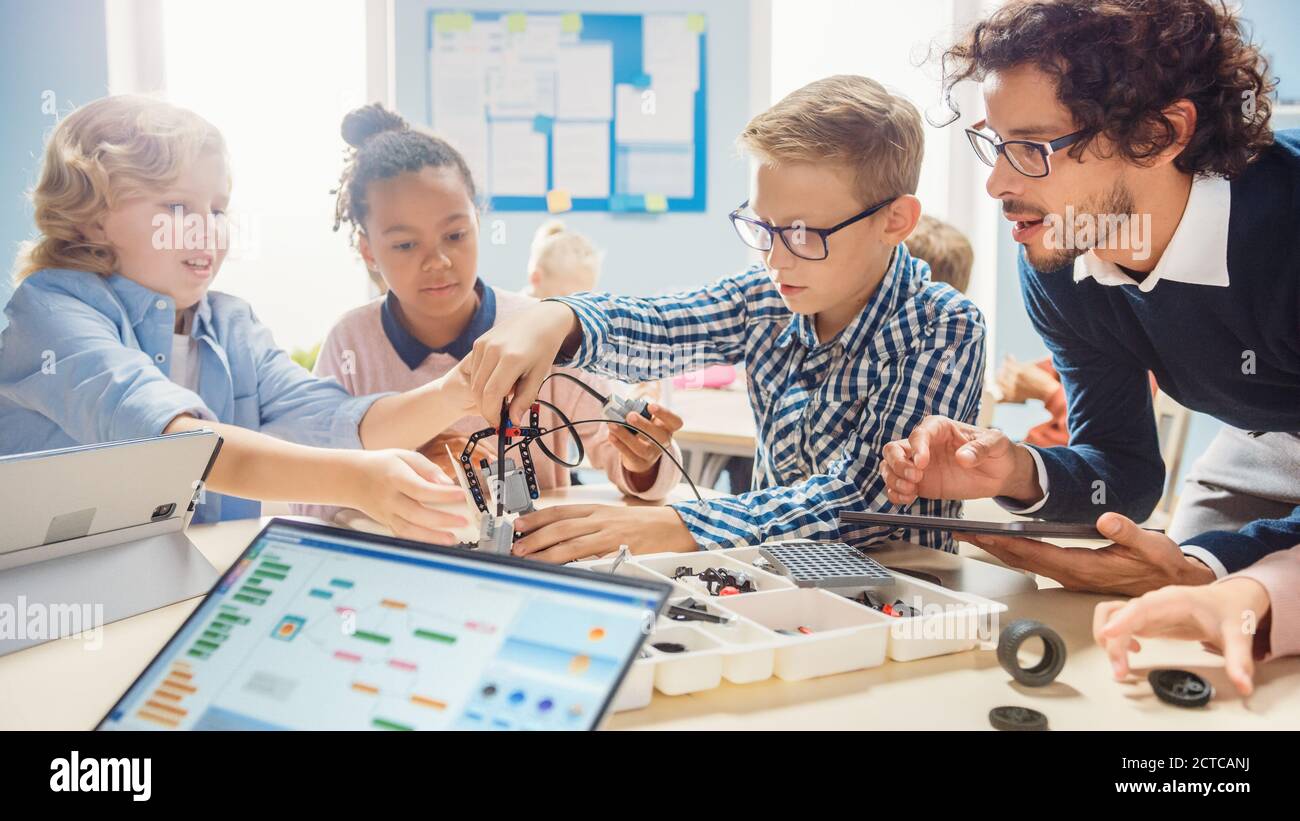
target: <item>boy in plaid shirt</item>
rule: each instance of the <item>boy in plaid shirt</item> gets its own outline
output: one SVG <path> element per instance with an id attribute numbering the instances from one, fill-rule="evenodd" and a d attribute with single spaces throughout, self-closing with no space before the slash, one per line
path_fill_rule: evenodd
<path id="1" fill-rule="evenodd" d="M 758 543 L 773 538 L 828 538 L 863 543 L 896 534 L 936 548 L 954 549 L 948 535 L 859 526 L 842 532 L 836 519 L 841 510 L 902 510 L 891 502 L 881 471 L 881 449 L 933 413 L 974 421 L 983 379 L 984 325 L 979 309 L 947 285 L 930 282 L 928 265 L 910 256 L 904 242 L 921 216 L 916 191 L 925 138 L 916 108 L 863 76 L 841 75 L 813 82 L 753 119 L 739 138 L 754 160 L 749 199 L 731 215 L 741 240 L 764 254 L 764 264 L 691 292 L 648 298 L 587 294 L 549 300 L 480 337 L 471 358 L 472 388 L 485 415 L 512 395 L 512 418 L 519 418 L 553 363 L 574 366 L 633 382 L 665 378 L 715 363 L 743 364 L 759 435 L 752 492 L 661 507 L 564 506 L 541 510 L 518 519 L 515 553 L 565 563 L 627 545 L 635 552 L 684 551 Z M 927 515 L 959 516 L 958 502 L 918 500 L 910 510 Z"/>

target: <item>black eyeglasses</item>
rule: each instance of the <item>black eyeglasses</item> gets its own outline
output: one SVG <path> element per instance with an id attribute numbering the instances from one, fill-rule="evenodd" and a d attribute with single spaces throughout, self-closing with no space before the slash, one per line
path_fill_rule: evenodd
<path id="1" fill-rule="evenodd" d="M 894 201 L 898 197 L 892 197 L 870 207 L 830 228 L 811 228 L 803 225 L 773 226 L 755 217 L 746 216 L 741 213 L 749 205 L 747 201 L 729 215 L 737 233 L 746 245 L 760 251 L 770 251 L 774 243 L 774 235 L 780 235 L 783 243 L 795 256 L 812 261 L 825 260 L 828 255 L 828 236 L 870 216 Z"/>
<path id="2" fill-rule="evenodd" d="M 1005 156 L 1012 167 L 1021 174 L 1033 178 L 1046 177 L 1050 172 L 1050 155 L 1079 141 L 1085 132 L 1078 131 L 1048 142 L 1021 140 L 998 141 L 983 132 L 987 122 L 982 120 L 970 128 L 965 129 L 969 142 L 980 160 L 990 167 L 995 166 L 999 154 Z"/>

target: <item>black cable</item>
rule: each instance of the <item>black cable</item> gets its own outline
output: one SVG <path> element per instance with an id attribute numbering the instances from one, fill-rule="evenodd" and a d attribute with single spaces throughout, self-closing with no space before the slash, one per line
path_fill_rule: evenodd
<path id="1" fill-rule="evenodd" d="M 534 440 L 545 455 L 553 461 L 567 468 L 572 469 L 579 467 L 585 457 L 585 451 L 583 443 L 580 437 L 574 436 L 577 452 L 577 460 L 571 463 L 560 458 L 542 441 L 542 436 L 549 435 L 549 430 L 538 434 Z M 565 414 L 556 406 L 544 400 L 538 399 L 537 404 L 547 406 L 564 424 L 552 430 L 559 430 L 564 427 L 572 424 Z"/>
<path id="2" fill-rule="evenodd" d="M 670 450 L 657 440 L 629 423 L 604 419 L 585 419 L 571 422 L 545 430 L 539 433 L 538 437 L 566 429 L 572 429 L 578 425 L 595 423 L 620 425 L 648 439 L 660 449 L 663 453 L 678 469 L 690 487 L 697 500 L 701 502 L 705 501 L 687 472 L 681 464 L 673 455 Z M 506 451 L 522 445 L 534 440 L 522 439 L 508 447 Z M 543 444 L 543 450 L 553 459 L 555 458 Z M 581 440 L 575 433 L 575 440 Z M 568 464 L 556 459 L 561 464 Z"/>
<path id="3" fill-rule="evenodd" d="M 603 396 L 588 384 L 582 380 L 568 373 L 557 371 L 553 371 L 539 384 L 539 389 L 552 379 L 557 377 L 567 379 L 575 384 L 598 401 L 602 407 L 609 403 L 608 397 Z"/>

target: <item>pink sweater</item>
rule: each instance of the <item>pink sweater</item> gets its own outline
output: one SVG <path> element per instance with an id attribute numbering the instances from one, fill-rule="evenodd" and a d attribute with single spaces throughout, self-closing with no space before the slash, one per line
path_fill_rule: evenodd
<path id="1" fill-rule="evenodd" d="M 407 366 L 387 338 L 381 323 L 383 296 L 346 313 L 334 326 L 323 343 L 314 369 L 317 375 L 336 378 L 351 395 L 413 390 L 445 374 L 459 363 L 453 355 L 434 351 L 415 370 Z M 644 492 L 636 492 L 603 423 L 578 426 L 589 465 L 604 472 L 623 493 L 652 501 L 663 500 L 682 477 L 671 461 L 660 459 L 656 481 Z M 447 447 L 458 458 L 472 433 L 491 426 L 482 416 L 465 416 L 418 450 L 455 477 L 447 455 Z M 601 406 L 594 398 L 566 379 L 548 381 L 538 397 L 555 405 L 571 420 L 602 418 Z M 569 469 L 553 462 L 534 445 L 531 450 L 540 490 L 569 486 Z M 537 302 L 529 296 L 494 288 L 497 323 Z M 546 445 L 562 458 L 572 459 L 572 431 L 561 431 L 545 438 Z M 332 521 L 339 508 L 294 504 L 293 512 Z M 608 396 L 612 385 L 603 378 L 569 369 L 558 369 L 577 376 L 603 395 Z M 495 457 L 496 437 L 489 437 L 480 441 L 474 463 L 481 456 Z M 558 418 L 543 405 L 539 423 L 547 428 L 559 424 Z M 674 442 L 670 450 L 680 462 L 680 451 Z"/>
<path id="2" fill-rule="evenodd" d="M 1300 655 L 1300 545 L 1287 550 L 1272 553 L 1245 569 L 1225 577 L 1221 581 L 1236 578 L 1250 578 L 1260 583 L 1267 590 L 1270 600 L 1270 614 L 1271 622 L 1268 657 Z"/>

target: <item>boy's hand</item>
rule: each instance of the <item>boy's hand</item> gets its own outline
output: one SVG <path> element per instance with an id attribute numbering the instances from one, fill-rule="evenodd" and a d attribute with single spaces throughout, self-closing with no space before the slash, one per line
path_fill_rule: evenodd
<path id="1" fill-rule="evenodd" d="M 608 424 L 610 441 L 620 453 L 623 467 L 630 473 L 636 475 L 648 473 L 655 468 L 663 454 L 662 450 L 645 437 L 651 437 L 665 448 L 670 446 L 673 434 L 683 426 L 683 420 L 674 413 L 655 403 L 649 403 L 647 409 L 651 416 L 649 421 L 638 413 L 629 414 L 625 421 L 643 431 L 644 435 L 635 433 L 620 425 Z"/>
<path id="2" fill-rule="evenodd" d="M 1253 579 L 1241 578 L 1206 586 L 1174 586 L 1162 588 L 1126 602 L 1113 601 L 1099 603 L 1094 613 L 1093 635 L 1096 641 L 1109 655 L 1116 680 L 1122 680 L 1130 674 L 1128 654 L 1142 649 L 1135 637 L 1162 637 L 1203 642 L 1224 653 L 1226 674 L 1243 696 L 1253 692 L 1254 634 L 1267 616 L 1271 603 L 1266 589 Z"/>
<path id="3" fill-rule="evenodd" d="M 528 534 L 515 540 L 513 554 L 559 564 L 609 553 L 626 544 L 634 554 L 667 551 L 686 552 L 697 550 L 698 545 L 676 512 L 670 507 L 624 507 L 593 505 L 570 505 L 546 508 L 520 517 L 514 521 L 515 531 Z"/>
<path id="4" fill-rule="evenodd" d="M 433 509 L 427 505 L 464 505 L 464 492 L 438 467 L 417 452 L 394 450 L 348 452 L 358 473 L 351 483 L 356 489 L 357 496 L 352 504 L 376 521 L 386 526 L 398 537 L 447 545 L 458 543 L 450 530 L 470 524 L 465 517 Z"/>
<path id="5" fill-rule="evenodd" d="M 1035 464 L 1027 448 L 1012 442 L 1002 431 L 981 428 L 940 416 L 928 416 L 907 437 L 884 445 L 882 472 L 889 500 L 897 505 L 909 505 L 918 498 L 954 500 L 1006 496 L 1029 505 L 1042 497 Z"/>
<path id="6" fill-rule="evenodd" d="M 567 305 L 555 302 L 543 302 L 488 330 L 476 341 L 469 359 L 472 395 L 476 397 L 481 414 L 492 423 L 499 418 L 503 400 L 512 396 L 509 414 L 511 419 L 526 419 L 529 407 L 536 398 L 542 382 L 549 373 L 560 351 L 568 342 L 576 344 L 580 329 L 576 315 Z"/>

